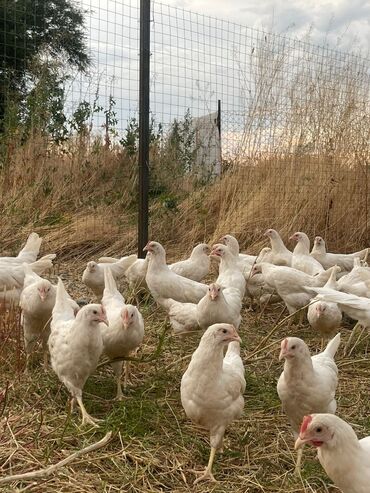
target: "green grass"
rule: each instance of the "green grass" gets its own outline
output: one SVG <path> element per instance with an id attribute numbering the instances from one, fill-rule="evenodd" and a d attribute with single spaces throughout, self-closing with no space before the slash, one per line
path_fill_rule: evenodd
<path id="1" fill-rule="evenodd" d="M 51 370 L 45 373 L 36 361 L 29 375 L 23 375 L 24 352 L 17 355 L 17 347 L 21 347 L 16 327 L 11 328 L 11 337 L 1 357 L 0 388 L 10 383 L 6 405 L 0 406 L 2 430 L 0 441 L 0 460 L 3 475 L 37 469 L 57 462 L 78 449 L 100 440 L 110 430 L 114 436 L 107 446 L 77 460 L 46 480 L 33 484 L 26 482 L 12 486 L 39 493 L 57 493 L 175 492 L 296 493 L 324 493 L 331 483 L 317 460 L 313 449 L 305 448 L 301 480 L 293 476 L 295 455 L 292 435 L 286 418 L 282 412 L 276 389 L 276 383 L 282 369 L 282 363 L 278 361 L 279 341 L 287 335 L 286 327 L 281 327 L 269 343 L 275 341 L 274 345 L 262 351 L 254 362 L 249 356 L 260 341 L 273 327 L 281 307 L 272 307 L 257 321 L 258 313 L 243 312 L 243 321 L 240 331 L 243 339 L 242 354 L 246 370 L 245 408 L 243 417 L 227 428 L 223 453 L 217 454 L 214 471 L 219 484 L 204 484 L 193 488 L 194 475 L 188 469 L 201 469 L 207 464 L 209 453 L 209 437 L 207 432 L 192 424 L 183 411 L 180 399 L 180 379 L 190 360 L 185 358 L 194 351 L 199 341 L 198 333 L 183 340 L 163 331 L 168 327 L 163 314 L 151 301 L 146 300 L 141 307 L 146 325 L 144 345 L 136 357 L 140 362 L 131 363 L 133 385 L 128 388 L 123 401 L 114 401 L 116 385 L 109 365 L 101 366 L 87 381 L 84 391 L 84 402 L 89 414 L 104 420 L 99 428 L 80 427 L 80 411 L 69 412 L 69 394 Z M 368 341 L 358 347 L 350 361 L 339 354 L 340 382 L 338 393 L 338 413 L 354 425 L 360 438 L 370 433 L 370 405 L 368 397 L 370 378 L 367 356 Z M 293 325 L 290 334 L 303 337 L 314 351 L 318 349 L 321 340 L 307 327 L 296 329 Z M 73 296 L 80 297 L 86 292 L 77 284 Z M 17 491 L 9 487 L 0 491 Z M 75 267 L 69 275 L 75 276 Z M 344 340 L 349 332 L 343 331 Z M 70 272 L 63 265 L 63 272 Z"/>

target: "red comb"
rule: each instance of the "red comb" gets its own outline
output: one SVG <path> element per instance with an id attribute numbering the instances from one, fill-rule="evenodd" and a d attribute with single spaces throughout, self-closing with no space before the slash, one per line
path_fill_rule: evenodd
<path id="1" fill-rule="evenodd" d="M 307 429 L 309 425 L 313 419 L 311 415 L 309 415 L 304 417 L 301 425 L 300 432 L 301 433 L 303 434 Z"/>
<path id="2" fill-rule="evenodd" d="M 286 350 L 288 345 L 288 338 L 285 338 L 282 342 L 281 344 L 281 348 L 284 350 Z"/>

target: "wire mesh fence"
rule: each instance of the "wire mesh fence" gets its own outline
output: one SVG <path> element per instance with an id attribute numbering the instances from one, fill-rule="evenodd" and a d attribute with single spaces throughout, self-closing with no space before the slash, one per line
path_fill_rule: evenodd
<path id="1" fill-rule="evenodd" d="M 293 229 L 306 229 L 308 233 L 325 235 L 331 243 L 346 248 L 369 241 L 369 154 L 369 60 L 360 56 L 313 45 L 307 39 L 301 40 L 262 31 L 152 1 L 151 24 L 151 192 L 153 218 L 176 232 L 180 227 L 195 240 L 228 232 L 238 234 L 246 245 L 257 242 L 265 228 L 274 226 L 287 233 Z M 52 2 L 5 2 L 0 20 L 1 84 L 1 111 L 2 131 L 14 136 L 3 144 L 3 169 L 14 155 L 15 139 L 23 145 L 31 137 L 47 136 L 47 147 L 72 166 L 82 154 L 91 161 L 89 173 L 105 178 L 102 169 L 114 176 L 123 161 L 127 164 L 121 182 L 116 180 L 113 184 L 131 189 L 122 194 L 122 211 L 136 184 L 134 173 L 138 141 L 139 59 L 139 3 L 134 0 L 83 0 L 70 10 L 67 0 Z M 88 203 L 91 215 L 83 220 L 108 227 L 97 205 Z M 116 200 L 120 192 L 116 189 L 103 194 L 106 205 Z M 55 185 L 57 179 L 43 176 L 43 190 Z M 122 220 L 115 216 L 110 218 L 118 234 L 122 227 Z M 61 12 L 66 31 L 61 34 L 56 18 Z M 135 203 L 125 211 L 135 217 Z M 158 234 L 156 223 L 152 222 L 152 234 Z M 78 16 L 84 21 L 75 27 Z"/>

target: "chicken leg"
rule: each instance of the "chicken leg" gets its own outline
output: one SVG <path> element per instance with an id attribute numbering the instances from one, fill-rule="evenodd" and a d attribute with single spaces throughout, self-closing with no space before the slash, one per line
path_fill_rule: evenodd
<path id="1" fill-rule="evenodd" d="M 344 356 L 347 356 L 348 350 L 349 348 L 356 331 L 356 330 L 360 324 L 358 321 L 353 328 L 351 332 L 350 337 L 344 349 Z"/>
<path id="2" fill-rule="evenodd" d="M 123 362 L 120 361 L 116 362 L 112 362 L 111 365 L 115 375 L 116 381 L 117 391 L 116 395 L 115 400 L 122 400 L 124 397 L 122 390 L 121 382 L 122 368 L 122 363 Z"/>
<path id="3" fill-rule="evenodd" d="M 211 447 L 211 450 L 208 464 L 205 470 L 201 471 L 191 470 L 194 474 L 199 475 L 199 477 L 195 479 L 194 484 L 193 482 L 194 485 L 202 481 L 206 481 L 208 480 L 213 482 L 217 482 L 212 473 L 212 468 L 217 448 Z"/>
<path id="4" fill-rule="evenodd" d="M 101 421 L 89 415 L 86 410 L 83 403 L 82 398 L 81 396 L 76 396 L 76 399 L 79 406 L 81 410 L 82 416 L 82 426 L 86 424 L 90 424 L 95 427 L 96 427 L 100 426 L 96 423 L 100 421 Z"/>
<path id="5" fill-rule="evenodd" d="M 299 449 L 297 453 L 297 460 L 295 468 L 294 473 L 296 476 L 300 476 L 301 474 L 301 467 L 303 452 L 303 447 Z"/>

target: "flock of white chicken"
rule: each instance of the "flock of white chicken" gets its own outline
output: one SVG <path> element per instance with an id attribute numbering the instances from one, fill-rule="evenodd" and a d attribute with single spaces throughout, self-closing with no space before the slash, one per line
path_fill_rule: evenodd
<path id="1" fill-rule="evenodd" d="M 82 393 L 86 380 L 95 371 L 102 353 L 109 358 L 117 383 L 117 398 L 122 400 L 121 376 L 125 360 L 124 387 L 129 380 L 129 362 L 126 358 L 140 347 L 144 337 L 144 320 L 138 308 L 127 303 L 117 287 L 117 281 L 125 278 L 131 288 L 148 290 L 156 302 L 166 310 L 174 332 L 182 336 L 200 329 L 204 332 L 181 381 L 181 401 L 186 414 L 193 421 L 209 430 L 211 451 L 206 471 L 198 472 L 196 481 L 213 480 L 212 467 L 216 451 L 222 448 L 224 434 L 228 425 L 242 415 L 244 404 L 243 393 L 246 385 L 238 331 L 241 321 L 242 302 L 247 296 L 251 305 L 284 302 L 292 319 L 296 312 L 303 316 L 307 307 L 307 320 L 323 339 L 330 339 L 324 351 L 312 357 L 306 343 L 298 337 L 287 337 L 281 343 L 280 359 L 285 359 L 284 368 L 277 384 L 277 391 L 295 437 L 298 454 L 296 472 L 300 471 L 303 444 L 308 443 L 317 447 L 319 460 L 329 476 L 344 493 L 368 493 L 370 481 L 370 436 L 359 441 L 350 425 L 337 417 L 335 395 L 338 382 L 338 371 L 334 358 L 340 343 L 340 327 L 343 311 L 365 329 L 370 326 L 370 269 L 366 264 L 368 250 L 347 254 L 328 253 L 322 237 L 316 237 L 311 253 L 309 239 L 305 233 L 297 232 L 290 239 L 296 242 L 294 251 L 287 249 L 277 231 L 270 229 L 265 233 L 271 244 L 255 256 L 240 253 L 238 241 L 232 235 L 226 235 L 210 249 L 206 244 L 197 245 L 188 259 L 167 266 L 165 248 L 158 242 L 150 241 L 145 248 L 147 254 L 144 260 L 132 255 L 119 259 L 104 257 L 88 263 L 81 279 L 97 298 L 97 303 L 80 307 L 68 294 L 61 280 L 55 285 L 39 276 L 51 267 L 55 255 L 47 255 L 36 261 L 42 240 L 33 232 L 17 257 L 0 257 L 0 296 L 4 304 L 19 302 L 22 312 L 21 320 L 23 328 L 28 372 L 29 363 L 39 341 L 43 346 L 45 367 L 50 359 L 54 372 L 72 394 L 72 407 L 76 400 L 82 414 L 82 422 L 97 426 L 97 420 L 88 414 L 83 404 Z M 212 258 L 218 266 L 218 277 L 210 285 L 200 282 L 210 274 Z M 343 456 L 343 443 L 353 453 Z"/>

